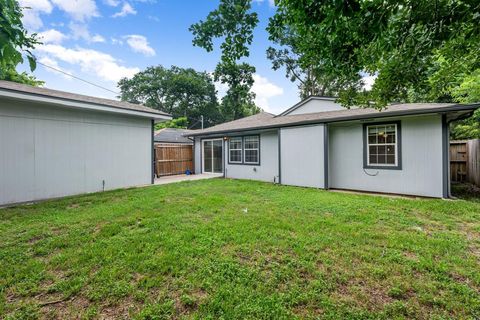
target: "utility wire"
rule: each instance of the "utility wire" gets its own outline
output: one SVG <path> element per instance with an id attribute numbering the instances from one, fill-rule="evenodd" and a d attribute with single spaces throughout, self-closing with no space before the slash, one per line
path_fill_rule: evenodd
<path id="1" fill-rule="evenodd" d="M 104 90 L 108 91 L 117 95 L 120 95 L 120 93 L 109 89 L 100 85 L 96 84 L 92 82 L 81 78 L 77 76 L 71 74 L 59 69 L 45 64 L 41 62 L 35 57 L 34 58 L 37 64 L 39 64 L 47 68 L 49 68 L 56 71 L 81 81 L 99 88 Z"/>
<path id="2" fill-rule="evenodd" d="M 198 120 L 195 122 L 189 127 L 186 129 L 191 129 L 202 120 Z"/>
<path id="3" fill-rule="evenodd" d="M 37 64 L 39 64 L 45 67 L 53 70 L 71 77 L 91 85 L 118 95 L 120 95 L 120 93 L 114 91 L 102 86 L 87 80 L 83 79 L 79 77 L 66 72 L 62 70 L 48 65 L 39 61 L 36 56 L 33 56 Z M 203 115 L 202 118 L 201 118 L 191 125 L 188 129 L 190 129 L 196 125 L 200 122 L 203 122 Z"/>

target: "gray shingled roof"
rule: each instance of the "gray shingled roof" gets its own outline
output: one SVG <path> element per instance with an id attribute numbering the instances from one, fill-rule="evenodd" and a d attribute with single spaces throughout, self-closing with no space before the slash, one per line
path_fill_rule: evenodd
<path id="1" fill-rule="evenodd" d="M 192 130 L 183 129 L 169 128 L 166 128 L 155 131 L 154 140 L 155 142 L 172 143 L 193 144 L 192 140 L 191 140 L 186 137 L 190 132 L 191 134 Z"/>
<path id="2" fill-rule="evenodd" d="M 275 128 L 305 124 L 337 122 L 342 121 L 378 118 L 394 116 L 411 115 L 446 112 L 465 111 L 478 109 L 480 104 L 463 105 L 448 103 L 414 103 L 410 104 L 399 104 L 391 105 L 381 111 L 370 108 L 362 108 L 331 111 L 295 115 L 277 116 L 264 112 L 256 115 L 225 123 L 202 130 L 196 130 L 188 135 L 193 136 L 208 135 L 212 134 L 262 129 Z"/>
<path id="3" fill-rule="evenodd" d="M 87 103 L 122 109 L 149 113 L 166 116 L 171 116 L 164 112 L 138 104 L 134 104 L 126 102 L 95 97 L 71 93 L 67 92 L 21 84 L 13 82 L 0 80 L 0 89 L 34 95 L 78 102 Z"/>

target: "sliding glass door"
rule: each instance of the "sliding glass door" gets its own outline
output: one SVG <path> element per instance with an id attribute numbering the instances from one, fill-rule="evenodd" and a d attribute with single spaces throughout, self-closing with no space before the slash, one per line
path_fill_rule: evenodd
<path id="1" fill-rule="evenodd" d="M 223 139 L 213 139 L 211 140 L 203 140 L 203 172 L 208 173 L 223 173 L 223 157 L 222 159 L 223 151 Z"/>

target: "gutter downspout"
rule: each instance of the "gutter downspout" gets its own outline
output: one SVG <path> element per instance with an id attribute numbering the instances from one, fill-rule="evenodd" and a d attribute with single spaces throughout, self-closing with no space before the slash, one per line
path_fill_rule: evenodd
<path id="1" fill-rule="evenodd" d="M 280 127 L 278 130 L 277 136 L 278 135 L 278 171 L 278 184 L 279 184 L 283 183 L 281 181 L 281 133 L 282 129 Z"/>
<path id="2" fill-rule="evenodd" d="M 324 126 L 324 142 L 323 140 L 324 146 L 324 189 L 327 190 L 329 189 L 329 137 L 328 133 L 329 127 L 328 129 L 328 124 L 325 123 Z"/>
<path id="3" fill-rule="evenodd" d="M 193 166 L 192 171 L 194 174 L 198 174 L 195 172 L 196 164 L 196 152 L 195 139 L 190 137 L 185 137 L 188 139 L 193 142 L 192 149 L 192 166 Z"/>
<path id="4" fill-rule="evenodd" d="M 155 152 L 154 135 L 154 131 L 155 121 L 153 118 L 151 121 L 151 158 L 152 162 L 151 169 L 151 184 L 154 184 L 155 178 Z"/>

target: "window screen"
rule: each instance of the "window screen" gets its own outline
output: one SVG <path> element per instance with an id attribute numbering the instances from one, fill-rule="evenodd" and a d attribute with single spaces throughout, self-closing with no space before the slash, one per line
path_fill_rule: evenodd
<path id="1" fill-rule="evenodd" d="M 366 127 L 367 133 L 367 166 L 398 166 L 398 148 L 397 143 L 398 137 L 397 124 L 383 124 L 381 125 L 370 125 Z"/>
<path id="2" fill-rule="evenodd" d="M 259 162 L 259 136 L 245 136 L 244 139 L 244 163 L 251 164 L 258 164 Z"/>

